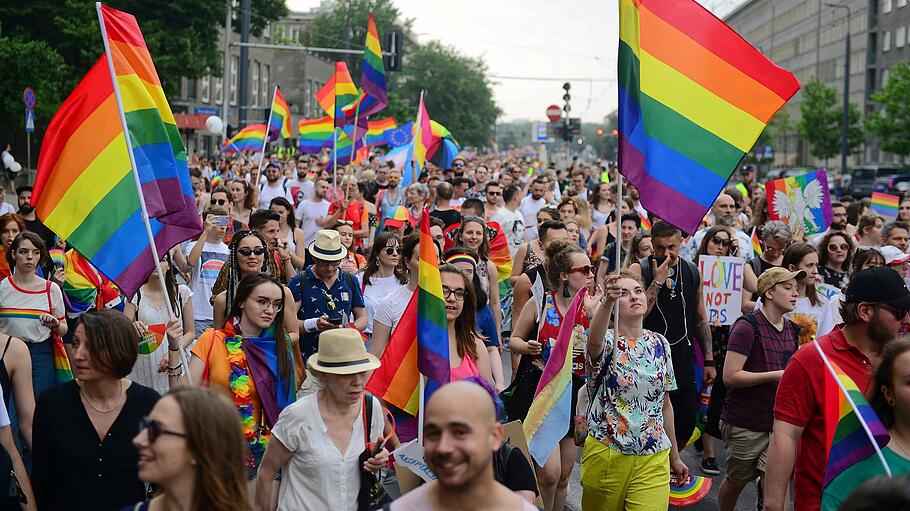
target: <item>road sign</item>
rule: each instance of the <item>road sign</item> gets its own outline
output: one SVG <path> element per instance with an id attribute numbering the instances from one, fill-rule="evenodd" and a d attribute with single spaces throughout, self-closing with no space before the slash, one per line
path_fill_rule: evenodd
<path id="1" fill-rule="evenodd" d="M 581 118 L 570 118 L 568 125 L 570 132 L 574 135 L 581 135 Z"/>
<path id="2" fill-rule="evenodd" d="M 31 87 L 27 87 L 23 93 L 23 101 L 24 105 L 27 110 L 34 110 L 36 103 L 36 95 L 34 91 Z"/>
<path id="3" fill-rule="evenodd" d="M 548 123 L 538 122 L 532 123 L 532 141 L 536 143 L 550 143 L 554 141 L 550 136 L 548 132 Z"/>
<path id="4" fill-rule="evenodd" d="M 25 131 L 29 133 L 34 133 L 34 111 L 29 108 L 26 112 L 26 122 Z"/>
<path id="5" fill-rule="evenodd" d="M 546 115 L 550 121 L 556 121 L 560 119 L 562 113 L 560 107 L 556 105 L 550 105 L 546 110 Z"/>

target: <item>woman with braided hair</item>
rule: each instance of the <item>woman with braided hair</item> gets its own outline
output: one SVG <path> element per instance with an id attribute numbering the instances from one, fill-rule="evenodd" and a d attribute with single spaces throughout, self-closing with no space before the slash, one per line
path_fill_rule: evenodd
<path id="1" fill-rule="evenodd" d="M 213 328 L 218 329 L 224 327 L 229 310 L 229 304 L 233 303 L 234 294 L 240 281 L 246 276 L 253 273 L 265 273 L 278 278 L 276 265 L 272 264 L 269 254 L 268 245 L 264 238 L 258 231 L 245 230 L 235 233 L 228 247 L 229 251 L 227 262 L 223 265 L 212 290 L 213 314 Z M 284 327 L 296 345 L 298 337 L 298 328 L 296 322 L 296 309 L 293 314 L 284 314 Z M 288 288 L 284 285 L 286 303 L 292 303 L 293 299 Z M 292 310 L 294 305 L 288 305 Z"/>

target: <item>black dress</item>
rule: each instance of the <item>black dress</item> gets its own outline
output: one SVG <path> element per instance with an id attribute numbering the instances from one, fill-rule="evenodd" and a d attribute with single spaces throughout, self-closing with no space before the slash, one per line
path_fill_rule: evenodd
<path id="1" fill-rule="evenodd" d="M 32 482 L 38 506 L 43 511 L 67 510 L 113 511 L 142 500 L 145 495 L 145 487 L 138 477 L 138 453 L 132 442 L 141 419 L 149 414 L 159 397 L 156 391 L 133 382 L 127 389 L 125 403 L 104 439 L 100 441 L 79 396 L 80 386 L 74 381 L 46 390 L 38 400 L 34 415 L 33 432 L 33 463 Z"/>

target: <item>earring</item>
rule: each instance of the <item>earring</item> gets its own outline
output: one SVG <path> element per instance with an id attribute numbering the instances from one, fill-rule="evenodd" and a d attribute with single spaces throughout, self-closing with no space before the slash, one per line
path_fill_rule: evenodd
<path id="1" fill-rule="evenodd" d="M 571 298 L 570 292 L 569 289 L 569 284 L 567 280 L 563 280 L 563 288 L 562 293 L 564 298 Z"/>

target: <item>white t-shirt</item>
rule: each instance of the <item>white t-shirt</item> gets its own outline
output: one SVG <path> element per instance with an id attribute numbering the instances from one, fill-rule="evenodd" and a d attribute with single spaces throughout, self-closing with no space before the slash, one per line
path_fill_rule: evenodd
<path id="1" fill-rule="evenodd" d="M 349 443 L 343 453 L 339 452 L 329 435 L 318 406 L 317 392 L 303 397 L 285 408 L 272 430 L 272 437 L 294 453 L 283 468 L 278 498 L 278 509 L 314 509 L 340 511 L 356 511 L 360 483 L 359 455 L 364 449 L 364 422 L 361 413 L 352 425 Z M 382 409 L 379 400 L 373 397 L 372 415 L 370 419 L 370 440 L 375 441 L 381 436 L 384 424 Z"/>
<path id="2" fill-rule="evenodd" d="M 0 215 L 6 214 L 9 213 L 16 213 L 16 210 L 11 204 L 4 202 L 0 206 Z"/>
<path id="3" fill-rule="evenodd" d="M 199 259 L 191 274 L 191 287 L 193 294 L 193 305 L 195 320 L 213 320 L 213 308 L 210 302 L 213 287 L 221 268 L 228 259 L 229 251 L 228 246 L 222 242 L 212 243 L 206 241 Z M 187 257 L 197 242 L 193 242 L 186 245 L 185 252 Z"/>
<path id="4" fill-rule="evenodd" d="M 813 307 L 808 298 L 804 297 L 799 298 L 793 311 L 786 313 L 784 317 L 800 326 L 799 342 L 800 346 L 831 332 L 836 325 L 828 300 L 819 294 L 819 304 Z M 761 310 L 762 299 L 756 302 L 755 310 Z"/>
<path id="5" fill-rule="evenodd" d="M 534 200 L 530 194 L 522 199 L 519 209 L 524 220 L 525 230 L 525 241 L 530 241 L 538 238 L 537 227 L 537 218 L 536 216 L 540 209 L 546 205 L 546 199 L 542 197 L 540 199 Z"/>
<path id="6" fill-rule="evenodd" d="M 387 296 L 380 304 L 373 317 L 374 321 L 389 327 L 394 332 L 414 292 L 408 289 L 407 286 L 403 286 Z"/>
<path id="7" fill-rule="evenodd" d="M 286 180 L 280 179 L 274 183 L 265 182 L 260 186 L 259 203 L 259 207 L 263 209 L 268 209 L 272 200 L 277 197 L 283 197 L 293 204 L 293 198 L 290 192 L 290 188 Z"/>
<path id="8" fill-rule="evenodd" d="M 0 331 L 8 335 L 19 338 L 28 343 L 37 343 L 47 340 L 51 334 L 50 329 L 44 326 L 39 320 L 40 314 L 51 314 L 60 321 L 65 321 L 66 310 L 61 289 L 56 283 L 51 282 L 49 291 L 45 289 L 37 291 L 24 290 L 18 287 L 11 277 L 0 282 Z"/>
<path id="9" fill-rule="evenodd" d="M 295 208 L 302 201 L 306 199 L 303 189 L 307 180 L 302 181 L 297 179 L 290 179 L 285 182 L 290 195 L 294 200 L 291 201 Z"/>
<path id="10" fill-rule="evenodd" d="M 370 284 L 365 286 L 363 295 L 367 316 L 367 325 L 365 331 L 367 333 L 372 333 L 372 328 L 374 316 L 380 305 L 383 299 L 396 291 L 400 288 L 405 287 L 396 276 L 392 275 L 393 276 L 380 278 L 375 276 L 370 278 Z M 363 282 L 363 276 L 359 275 L 360 282 Z"/>
<path id="11" fill-rule="evenodd" d="M 498 223 L 502 229 L 507 240 L 511 256 L 513 257 L 520 246 L 524 243 L 525 227 L 523 215 L 518 211 L 511 211 L 504 207 L 502 207 L 491 217 L 491 221 Z"/>
<path id="12" fill-rule="evenodd" d="M 319 203 L 308 199 L 301 202 L 297 208 L 295 215 L 300 223 L 300 227 L 303 232 L 306 245 L 314 240 L 317 232 L 322 228 L 316 222 L 317 219 L 328 217 L 329 208 L 331 203 L 323 198 Z"/>

